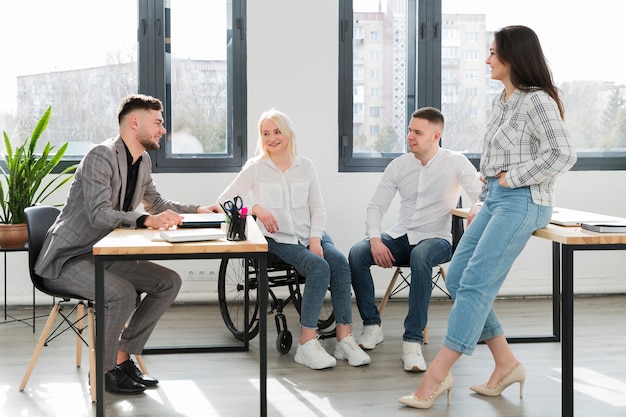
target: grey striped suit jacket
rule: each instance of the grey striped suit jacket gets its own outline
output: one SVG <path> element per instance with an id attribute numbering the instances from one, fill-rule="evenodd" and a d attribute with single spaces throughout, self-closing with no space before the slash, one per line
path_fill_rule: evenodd
<path id="1" fill-rule="evenodd" d="M 139 169 L 135 191 L 131 203 L 132 211 L 126 212 L 122 211 L 127 179 L 127 158 L 123 140 L 119 137 L 107 140 L 91 149 L 79 164 L 72 182 L 66 204 L 55 222 L 48 232 L 35 268 L 36 272 L 42 277 L 52 279 L 58 278 L 65 262 L 70 258 L 91 252 L 94 244 L 117 227 L 135 228 L 137 220 L 143 213 L 134 210 L 142 203 L 149 214 L 157 214 L 167 209 L 171 209 L 179 213 L 195 213 L 199 205 L 183 204 L 162 198 L 153 181 L 151 174 L 151 160 L 148 153 L 144 152 Z"/>

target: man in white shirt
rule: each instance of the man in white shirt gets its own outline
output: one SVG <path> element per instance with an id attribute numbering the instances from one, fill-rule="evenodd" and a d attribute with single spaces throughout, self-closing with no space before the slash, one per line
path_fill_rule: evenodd
<path id="1" fill-rule="evenodd" d="M 407 139 L 409 152 L 390 161 L 367 208 L 366 219 L 366 238 L 353 246 L 348 256 L 352 274 L 352 284 L 364 328 L 358 342 L 363 349 L 374 349 L 377 344 L 383 341 L 383 333 L 379 311 L 375 303 L 375 290 L 370 268 L 372 264 L 388 269 L 396 265 L 409 263 L 411 268 L 411 284 L 409 294 L 409 308 L 404 324 L 402 360 L 406 371 L 425 371 L 427 367 L 421 351 L 432 289 L 432 268 L 437 265 L 449 261 L 452 255 L 451 210 L 456 206 L 462 187 L 474 203 L 482 190 L 477 170 L 463 154 L 440 148 L 439 143 L 444 126 L 444 117 L 438 109 L 424 106 L 413 113 L 409 125 Z M 386 232 L 382 232 L 382 220 L 397 192 L 400 198 L 400 210 L 395 225 Z"/>

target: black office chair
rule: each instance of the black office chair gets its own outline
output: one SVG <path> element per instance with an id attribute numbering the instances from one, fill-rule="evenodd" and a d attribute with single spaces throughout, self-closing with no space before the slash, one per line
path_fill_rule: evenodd
<path id="1" fill-rule="evenodd" d="M 379 313 L 382 314 L 387 303 L 392 297 L 410 286 L 410 266 L 408 263 L 397 265 L 386 291 L 379 305 Z M 452 250 L 453 254 L 464 232 L 464 226 L 463 219 L 453 216 L 451 229 L 452 233 Z M 437 288 L 445 294 L 450 299 L 452 298 L 445 288 L 445 271 L 442 265 L 439 265 L 434 268 L 435 272 L 432 278 L 432 288 Z M 428 325 L 424 330 L 424 344 L 428 344 Z M 462 207 L 462 200 L 460 196 L 457 207 Z M 409 269 L 409 272 L 405 274 L 402 268 Z M 400 282 L 397 282 L 398 278 L 402 278 Z"/>
<path id="2" fill-rule="evenodd" d="M 76 366 L 80 368 L 82 357 L 82 344 L 87 345 L 89 350 L 91 398 L 92 402 L 96 402 L 95 377 L 95 318 L 92 300 L 88 300 L 70 293 L 63 293 L 47 289 L 44 284 L 44 279 L 35 272 L 34 267 L 39 255 L 47 232 L 58 216 L 60 212 L 58 208 L 51 206 L 35 206 L 24 209 L 27 224 L 28 238 L 29 270 L 32 283 L 38 290 L 59 300 L 55 303 L 48 317 L 19 388 L 20 392 L 24 390 L 44 346 L 57 337 L 69 330 L 75 331 L 76 337 Z M 136 355 L 136 359 L 143 373 L 148 373 L 141 355 Z M 66 314 L 64 309 L 73 300 L 77 301 Z M 53 329 L 57 316 L 62 317 L 62 322 Z M 76 310 L 76 320 L 72 320 L 71 316 Z M 82 325 L 86 317 L 88 326 Z M 87 328 L 87 339 L 83 334 Z"/>

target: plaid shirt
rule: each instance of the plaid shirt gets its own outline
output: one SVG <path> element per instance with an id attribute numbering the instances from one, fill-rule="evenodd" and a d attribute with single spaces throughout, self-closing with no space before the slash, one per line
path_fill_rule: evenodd
<path id="1" fill-rule="evenodd" d="M 559 112 L 557 104 L 547 93 L 537 89 L 523 91 L 516 89 L 505 103 L 504 92 L 494 99 L 492 112 L 484 139 L 480 167 L 480 172 L 484 178 L 494 177 L 500 172 L 506 171 L 506 181 L 509 187 L 514 188 L 529 186 L 534 204 L 554 206 L 553 195 L 556 176 L 569 170 L 577 160 L 576 151 L 570 142 L 570 136 Z M 487 193 L 487 186 L 485 183 L 480 199 L 484 200 Z"/>

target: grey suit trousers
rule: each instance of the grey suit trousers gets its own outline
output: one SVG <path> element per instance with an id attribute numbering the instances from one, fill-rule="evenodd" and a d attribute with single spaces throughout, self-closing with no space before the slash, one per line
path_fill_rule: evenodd
<path id="1" fill-rule="evenodd" d="M 104 277 L 105 281 L 105 291 L 104 298 L 105 318 L 104 329 L 105 335 L 104 368 L 110 371 L 116 364 L 118 350 L 131 354 L 140 354 L 158 321 L 175 299 L 181 287 L 181 278 L 176 272 L 155 263 L 146 261 L 109 262 L 105 267 Z M 63 290 L 95 301 L 95 269 L 93 255 L 87 254 L 70 259 L 65 264 L 58 279 L 45 279 L 45 285 L 53 290 Z M 136 308 L 137 291 L 147 294 Z"/>

